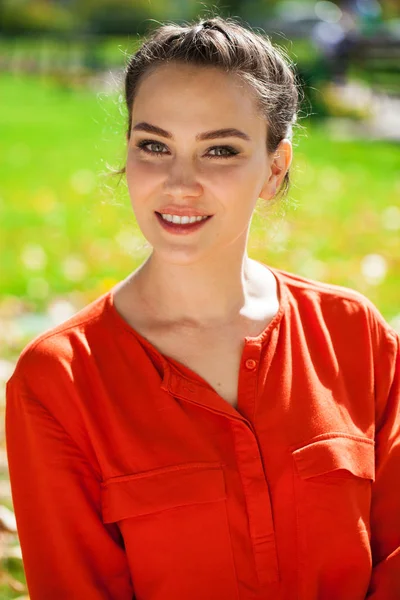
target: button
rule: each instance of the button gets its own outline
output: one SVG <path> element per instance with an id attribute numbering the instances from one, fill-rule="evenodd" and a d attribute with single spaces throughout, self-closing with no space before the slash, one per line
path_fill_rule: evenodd
<path id="1" fill-rule="evenodd" d="M 256 367 L 257 363 L 254 359 L 247 359 L 245 363 L 246 368 L 250 370 L 252 370 Z"/>

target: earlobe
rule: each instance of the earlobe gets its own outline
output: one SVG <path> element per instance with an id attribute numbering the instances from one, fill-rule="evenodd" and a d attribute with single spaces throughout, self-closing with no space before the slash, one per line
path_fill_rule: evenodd
<path id="1" fill-rule="evenodd" d="M 261 191 L 258 198 L 262 198 L 264 200 L 268 201 L 272 199 L 275 195 L 277 190 L 277 186 L 276 183 L 272 182 L 271 184 L 271 182 L 265 186 L 264 187 Z"/>

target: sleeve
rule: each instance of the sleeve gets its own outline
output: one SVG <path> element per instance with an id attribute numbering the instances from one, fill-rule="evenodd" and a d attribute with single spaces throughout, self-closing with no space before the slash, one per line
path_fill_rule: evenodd
<path id="1" fill-rule="evenodd" d="M 100 488 L 100 477 L 76 444 L 59 423 L 39 401 L 27 394 L 22 381 L 15 375 L 7 382 L 6 397 L 5 429 L 7 454 L 12 496 L 26 579 L 31 600 L 133 600 L 134 594 L 122 537 L 116 524 L 104 524 L 101 519 Z"/>
<path id="2" fill-rule="evenodd" d="M 378 365 L 375 388 L 376 414 L 375 445 L 375 480 L 372 486 L 371 517 L 371 541 L 373 564 L 372 575 L 366 599 L 371 600 L 398 600 L 400 596 L 400 387 L 399 336 L 392 330 L 386 330 L 385 342 L 380 345 L 376 360 Z"/>

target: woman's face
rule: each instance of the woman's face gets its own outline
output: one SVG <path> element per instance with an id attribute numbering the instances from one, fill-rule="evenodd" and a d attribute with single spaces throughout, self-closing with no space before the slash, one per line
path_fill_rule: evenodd
<path id="1" fill-rule="evenodd" d="M 258 197 L 271 198 L 287 170 L 291 148 L 290 142 L 286 139 L 280 168 L 268 157 L 266 147 L 266 121 L 257 114 L 254 99 L 249 89 L 237 76 L 216 69 L 177 64 L 161 65 L 144 77 L 139 86 L 132 110 L 132 127 L 128 146 L 126 172 L 129 194 L 139 227 L 157 255 L 164 261 L 176 264 L 187 265 L 206 258 L 213 260 L 223 250 L 232 250 L 232 245 L 239 245 L 244 250 L 252 214 Z M 194 214 L 210 216 L 193 229 L 180 225 L 180 231 L 160 218 L 160 212 L 190 217 Z M 216 135 L 203 140 L 202 135 L 208 132 L 237 129 Z M 159 130 L 150 130 L 149 125 Z"/>

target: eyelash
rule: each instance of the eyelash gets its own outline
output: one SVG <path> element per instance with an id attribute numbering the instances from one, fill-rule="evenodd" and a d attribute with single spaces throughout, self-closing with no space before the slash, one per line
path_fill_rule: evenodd
<path id="1" fill-rule="evenodd" d="M 167 153 L 161 152 L 153 152 L 145 148 L 145 146 L 150 145 L 160 145 L 166 147 L 163 143 L 150 140 L 142 140 L 135 145 L 139 148 L 139 150 L 151 155 L 160 156 Z M 213 155 L 206 158 L 211 158 L 222 159 L 229 158 L 240 153 L 233 148 L 229 146 L 214 146 L 210 148 L 209 147 L 208 151 L 216 149 L 221 149 L 229 150 L 229 154 L 221 155 Z"/>

